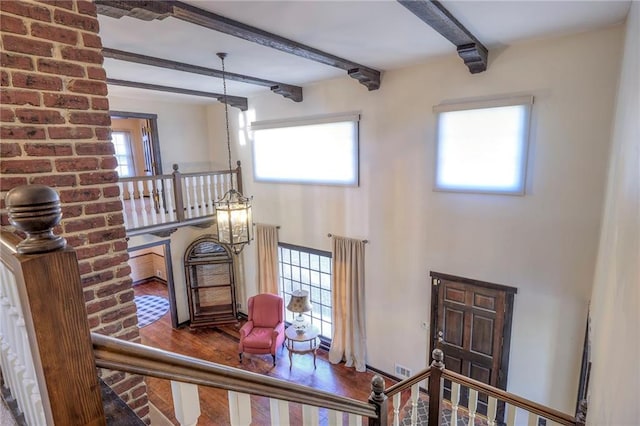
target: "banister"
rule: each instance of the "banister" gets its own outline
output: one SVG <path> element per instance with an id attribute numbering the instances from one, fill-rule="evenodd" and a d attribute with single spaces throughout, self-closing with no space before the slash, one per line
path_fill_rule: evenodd
<path id="1" fill-rule="evenodd" d="M 576 425 L 576 420 L 574 417 L 557 410 L 518 396 L 503 390 L 495 388 L 486 384 L 446 369 L 443 370 L 442 377 L 483 393 L 532 413 L 539 415 L 554 422 L 567 426 Z"/>
<path id="2" fill-rule="evenodd" d="M 174 353 L 98 334 L 92 332 L 91 337 L 93 344 L 96 366 L 104 368 L 199 385 L 216 387 L 228 390 L 316 406 L 373 418 L 377 417 L 374 406 L 360 401 L 267 376 L 217 364 L 204 360 Z"/>
<path id="3" fill-rule="evenodd" d="M 122 182 L 127 182 L 148 181 L 152 181 L 158 179 L 172 179 L 173 175 L 171 174 L 168 175 L 164 174 L 162 175 L 140 176 L 119 177 L 119 181 Z"/>
<path id="4" fill-rule="evenodd" d="M 385 395 L 389 398 L 393 397 L 396 394 L 405 390 L 410 389 L 413 385 L 422 381 L 426 379 L 430 376 L 431 372 L 431 365 L 411 377 L 403 380 L 391 386 L 384 391 Z"/>

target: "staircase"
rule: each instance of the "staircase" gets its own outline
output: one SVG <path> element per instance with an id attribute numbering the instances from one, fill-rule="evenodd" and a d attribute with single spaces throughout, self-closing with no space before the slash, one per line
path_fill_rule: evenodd
<path id="1" fill-rule="evenodd" d="M 59 199 L 54 191 L 33 185 L 18 188 L 19 196 L 6 198 L 11 223 L 26 235 L 25 240 L 4 231 L 0 236 L 0 364 L 4 400 L 14 401 L 16 423 L 30 425 L 144 425 L 108 387 L 102 385 L 96 373 L 96 367 L 162 379 L 171 381 L 175 415 L 181 425 L 196 425 L 200 414 L 198 386 L 214 387 L 226 392 L 231 425 L 269 424 L 274 425 L 302 424 L 359 425 L 365 422 L 372 426 L 379 425 L 422 424 L 424 417 L 419 410 L 427 411 L 428 426 L 440 425 L 444 406 L 448 424 L 486 424 L 492 426 L 503 421 L 508 425 L 516 425 L 516 417 L 523 417 L 528 426 L 538 425 L 541 418 L 563 425 L 584 425 L 584 412 L 574 417 L 447 370 L 443 363 L 444 353 L 436 349 L 430 366 L 412 377 L 388 387 L 380 376 L 373 377 L 369 401 L 359 401 L 270 377 L 89 332 L 76 255 L 51 229 L 60 221 Z M 251 404 L 259 398 L 268 398 L 269 418 L 252 418 Z M 443 382 L 451 381 L 451 399 L 443 400 Z M 477 412 L 479 398 L 488 401 L 486 415 Z M 460 394 L 468 391 L 468 403 L 464 408 L 460 404 Z M 426 410 L 423 401 L 426 397 L 429 402 Z"/>

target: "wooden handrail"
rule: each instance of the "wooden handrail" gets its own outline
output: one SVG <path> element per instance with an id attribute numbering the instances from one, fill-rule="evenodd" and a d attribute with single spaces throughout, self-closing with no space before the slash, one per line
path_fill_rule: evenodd
<path id="1" fill-rule="evenodd" d="M 122 182 L 127 182 L 148 181 L 153 181 L 157 179 L 172 179 L 174 175 L 168 174 L 170 175 L 163 175 L 141 176 L 119 177 L 119 181 Z"/>
<path id="2" fill-rule="evenodd" d="M 444 369 L 442 377 L 460 384 L 520 408 L 543 417 L 557 423 L 568 426 L 576 425 L 576 419 L 572 416 L 551 408 L 494 387 L 446 369 Z"/>
<path id="3" fill-rule="evenodd" d="M 375 407 L 363 402 L 267 376 L 217 364 L 200 359 L 174 353 L 98 334 L 91 334 L 96 362 L 95 366 L 126 372 L 199 385 L 208 386 L 244 393 L 257 395 L 350 413 L 371 418 L 377 418 Z"/>
<path id="4" fill-rule="evenodd" d="M 415 384 L 420 382 L 428 378 L 431 374 L 431 368 L 430 366 L 422 370 L 415 375 L 409 378 L 403 380 L 391 386 L 384 391 L 385 395 L 389 398 L 393 397 L 396 394 L 410 388 Z"/>

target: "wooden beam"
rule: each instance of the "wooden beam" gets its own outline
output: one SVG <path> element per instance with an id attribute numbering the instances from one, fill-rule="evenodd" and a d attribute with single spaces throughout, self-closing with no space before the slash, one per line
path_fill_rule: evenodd
<path id="1" fill-rule="evenodd" d="M 186 72 L 209 76 L 217 78 L 222 78 L 222 71 L 214 69 L 168 60 L 125 51 L 105 47 L 102 52 L 104 57 L 119 60 L 163 68 Z M 244 83 L 269 87 L 275 93 L 280 94 L 296 102 L 302 102 L 302 89 L 301 87 L 239 74 L 224 71 L 226 79 L 237 81 Z"/>
<path id="2" fill-rule="evenodd" d="M 147 20 L 158 19 L 163 19 L 169 16 L 210 29 L 237 37 L 307 59 L 345 70 L 350 75 L 370 90 L 377 90 L 380 86 L 380 71 L 343 58 L 338 57 L 314 48 L 219 15 L 179 1 L 132 1 L 94 0 L 98 13 L 117 18 L 124 16 L 129 16 Z"/>
<path id="3" fill-rule="evenodd" d="M 139 82 L 107 78 L 106 83 L 113 85 L 151 90 L 175 93 L 212 98 L 217 99 L 220 103 L 225 103 L 225 95 L 211 92 L 206 92 L 188 89 L 165 86 Z M 248 108 L 248 101 L 246 97 L 228 96 L 226 98 L 228 106 L 236 107 L 245 112 Z"/>
<path id="4" fill-rule="evenodd" d="M 451 14 L 439 1 L 433 0 L 396 0 L 419 18 L 426 23 L 456 46 L 458 53 L 471 73 L 477 73 L 485 71 L 487 67 L 488 50 L 484 45 Z"/>

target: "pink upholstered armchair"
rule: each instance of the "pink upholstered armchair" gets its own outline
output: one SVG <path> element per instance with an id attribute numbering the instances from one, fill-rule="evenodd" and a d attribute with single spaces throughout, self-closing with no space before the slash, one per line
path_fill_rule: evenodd
<path id="1" fill-rule="evenodd" d="M 285 328 L 284 317 L 284 305 L 283 298 L 277 295 L 264 293 L 248 298 L 248 321 L 240 328 L 239 357 L 241 363 L 243 353 L 260 354 L 272 354 L 274 367 L 276 363 L 276 350 L 283 345 L 285 336 L 284 332 Z"/>

